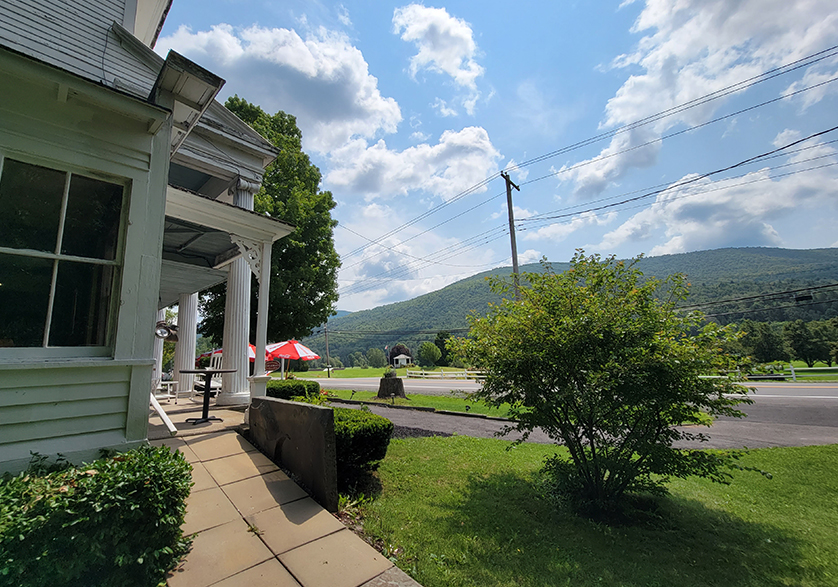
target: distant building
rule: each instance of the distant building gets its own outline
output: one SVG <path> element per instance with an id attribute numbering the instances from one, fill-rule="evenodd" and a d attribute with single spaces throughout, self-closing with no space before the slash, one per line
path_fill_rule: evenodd
<path id="1" fill-rule="evenodd" d="M 151 385 L 159 376 L 153 332 L 161 309 L 179 302 L 181 370 L 194 361 L 196 292 L 227 280 L 229 321 L 225 328 L 225 362 L 238 369 L 218 398 L 220 403 L 244 403 L 264 389 L 264 368 L 247 381 L 247 336 L 251 270 L 260 280 L 260 299 L 266 299 L 271 244 L 294 227 L 253 212 L 253 196 L 276 152 L 272 145 L 214 99 L 225 81 L 172 51 L 164 61 L 152 50 L 171 2 L 164 0 L 43 0 L 37 3 L 14 0 L 0 3 L 0 301 L 0 472 L 25 468 L 32 452 L 50 455 L 60 452 L 72 461 L 96 457 L 101 448 L 127 449 L 146 440 Z M 265 345 L 265 309 L 261 310 L 256 342 Z"/>
<path id="2" fill-rule="evenodd" d="M 400 354 L 393 358 L 393 366 L 398 367 L 406 367 L 407 365 L 412 363 L 412 357 L 404 354 Z"/>

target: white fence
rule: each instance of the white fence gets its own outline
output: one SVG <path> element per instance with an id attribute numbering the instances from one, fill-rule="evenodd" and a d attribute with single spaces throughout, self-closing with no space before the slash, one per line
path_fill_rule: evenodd
<path id="1" fill-rule="evenodd" d="M 439 371 L 406 370 L 406 378 L 433 379 L 467 379 L 480 380 L 485 379 L 485 374 L 483 371 L 471 370 L 450 370 L 446 371 L 443 369 Z"/>

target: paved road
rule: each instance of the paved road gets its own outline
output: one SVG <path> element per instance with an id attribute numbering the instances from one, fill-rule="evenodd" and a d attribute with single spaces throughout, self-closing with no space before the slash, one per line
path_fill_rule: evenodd
<path id="1" fill-rule="evenodd" d="M 749 417 L 742 419 L 721 418 L 710 428 L 695 427 L 696 432 L 704 432 L 711 437 L 708 442 L 687 444 L 683 446 L 700 446 L 710 448 L 758 448 L 772 446 L 799 446 L 821 444 L 838 444 L 838 383 L 799 383 L 761 382 L 753 386 L 758 390 L 751 396 L 756 403 L 741 408 Z M 386 416 L 399 426 L 447 434 L 456 433 L 481 437 L 491 437 L 503 428 L 504 423 L 480 418 L 451 416 L 374 406 L 373 411 Z M 446 394 L 452 389 L 465 389 L 467 384 L 473 389 L 476 384 L 462 381 L 405 380 L 407 394 L 413 393 Z M 325 388 L 337 388 L 337 382 L 346 383 L 348 389 L 363 389 L 358 382 L 374 383 L 377 391 L 377 378 L 360 380 L 325 380 Z M 536 442 L 551 442 L 543 433 L 536 433 L 530 439 Z"/>
<path id="2" fill-rule="evenodd" d="M 480 384 L 470 380 L 443 380 L 403 379 L 407 394 L 438 395 L 450 395 L 453 390 L 475 391 L 480 388 Z M 321 384 L 322 389 L 346 389 L 360 391 L 378 391 L 380 378 L 354 378 L 348 379 L 328 378 L 313 379 Z"/>

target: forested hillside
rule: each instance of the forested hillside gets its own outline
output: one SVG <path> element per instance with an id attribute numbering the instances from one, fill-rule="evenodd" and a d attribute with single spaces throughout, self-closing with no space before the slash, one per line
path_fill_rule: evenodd
<path id="1" fill-rule="evenodd" d="M 685 273 L 691 285 L 691 294 L 685 305 L 714 303 L 699 309 L 723 324 L 747 319 L 757 321 L 821 320 L 838 316 L 838 302 L 818 303 L 838 298 L 838 287 L 798 293 L 798 301 L 792 294 L 720 304 L 719 301 L 833 284 L 838 282 L 838 249 L 793 250 L 774 248 L 731 248 L 646 258 L 640 261 L 640 267 L 646 275 L 664 278 L 673 273 Z M 351 353 L 403 343 L 415 352 L 422 341 L 433 341 L 437 332 L 446 330 L 459 335 L 467 325 L 466 316 L 471 312 L 485 313 L 489 303 L 501 298 L 489 290 L 488 275 L 509 276 L 512 268 L 501 268 L 476 275 L 415 299 L 332 318 L 328 323 L 330 355 L 346 361 Z M 322 332 L 304 340 L 306 344 L 325 357 L 325 339 Z M 521 272 L 543 271 L 539 264 L 521 266 Z M 553 271 L 560 272 L 567 268 L 567 263 L 552 263 Z"/>

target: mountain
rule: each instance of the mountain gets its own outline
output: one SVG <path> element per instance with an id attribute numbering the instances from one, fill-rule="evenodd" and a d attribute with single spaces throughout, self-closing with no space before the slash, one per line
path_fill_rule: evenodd
<path id="1" fill-rule="evenodd" d="M 685 304 L 697 304 L 838 283 L 838 248 L 799 250 L 772 248 L 729 248 L 644 258 L 638 264 L 645 275 L 662 279 L 674 273 L 685 273 L 691 285 L 690 296 Z M 472 313 L 486 314 L 488 303 L 497 302 L 502 298 L 490 290 L 487 277 L 511 277 L 511 268 L 505 267 L 483 272 L 414 299 L 330 318 L 328 325 L 330 356 L 339 356 L 346 363 L 349 353 L 402 343 L 415 352 L 423 341 L 434 340 L 436 332 L 442 330 L 455 331 L 467 328 L 466 316 Z M 797 306 L 791 294 L 773 300 L 748 300 L 705 307 L 701 310 L 723 324 L 747 318 L 760 321 L 817 320 L 838 316 L 838 302 L 815 304 L 811 303 L 838 298 L 834 290 L 815 291 L 811 301 Z M 304 339 L 305 344 L 325 357 L 325 337 L 320 333 Z M 521 266 L 521 272 L 542 272 L 540 263 Z M 551 263 L 554 272 L 566 271 L 569 263 Z M 753 311 L 762 308 L 774 308 L 764 311 Z"/>

